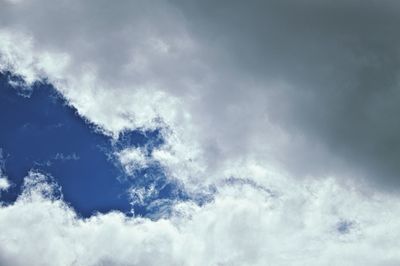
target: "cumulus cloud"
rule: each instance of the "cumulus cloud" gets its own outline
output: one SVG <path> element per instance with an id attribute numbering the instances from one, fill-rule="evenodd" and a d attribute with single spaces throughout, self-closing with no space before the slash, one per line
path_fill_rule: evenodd
<path id="1" fill-rule="evenodd" d="M 72 208 L 64 202 L 58 192 L 59 188 L 46 177 L 38 173 L 31 172 L 25 179 L 24 190 L 16 202 L 0 208 L 0 226 L 7 229 L 0 233 L 0 261 L 2 265 L 158 265 L 268 265 L 395 265 L 399 263 L 398 222 L 399 209 L 398 199 L 369 191 L 359 192 L 344 184 L 339 184 L 333 179 L 328 179 L 323 182 L 314 182 L 272 195 L 245 182 L 222 186 L 214 201 L 202 207 L 187 202 L 176 205 L 171 218 L 153 221 L 145 218 L 129 218 L 118 212 L 98 214 L 86 219 L 79 218 Z"/>

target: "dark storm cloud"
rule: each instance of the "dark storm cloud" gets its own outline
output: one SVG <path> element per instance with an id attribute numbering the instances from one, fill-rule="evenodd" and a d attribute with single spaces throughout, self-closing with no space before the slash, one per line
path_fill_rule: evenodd
<path id="1" fill-rule="evenodd" d="M 311 140 L 320 141 L 341 158 L 350 166 L 383 186 L 400 185 L 400 124 L 398 116 L 400 112 L 400 92 L 398 78 L 400 63 L 399 51 L 400 43 L 400 10 L 398 1 L 323 1 L 304 0 L 300 1 L 175 1 L 188 19 L 194 32 L 206 40 L 208 45 L 217 47 L 219 64 L 223 64 L 233 71 L 255 77 L 260 80 L 280 79 L 291 85 L 277 92 L 277 103 L 271 111 L 275 120 L 295 131 L 299 131 Z M 312 171 L 313 164 L 321 164 L 322 169 L 327 162 L 317 160 L 310 162 L 302 161 L 304 171 Z"/>

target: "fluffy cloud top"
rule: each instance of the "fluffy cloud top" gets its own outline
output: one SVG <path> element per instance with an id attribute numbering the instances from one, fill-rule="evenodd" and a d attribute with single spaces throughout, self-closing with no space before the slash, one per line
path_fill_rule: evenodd
<path id="1" fill-rule="evenodd" d="M 0 260 L 3 265 L 186 265 L 393 265 L 399 264 L 398 217 L 400 211 L 398 199 L 380 194 L 360 193 L 331 179 L 316 183 L 311 182 L 303 186 L 296 184 L 293 189 L 274 195 L 244 182 L 221 187 L 217 197 L 213 202 L 201 207 L 188 203 L 177 204 L 171 218 L 154 221 L 142 218 L 128 218 L 117 212 L 96 215 L 86 219 L 79 218 L 70 206 L 64 203 L 61 196 L 54 196 L 53 192 L 58 192 L 58 187 L 41 174 L 31 172 L 25 180 L 24 191 L 14 204 L 0 208 L 0 226 L 7 229 L 0 233 Z"/>

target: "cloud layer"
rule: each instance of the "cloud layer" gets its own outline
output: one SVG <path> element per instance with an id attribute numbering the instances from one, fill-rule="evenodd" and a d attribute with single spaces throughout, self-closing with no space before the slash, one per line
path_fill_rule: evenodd
<path id="1" fill-rule="evenodd" d="M 382 186 L 397 186 L 399 145 L 397 137 L 399 130 L 396 118 L 399 94 L 397 88 L 398 50 L 396 1 L 358 3 L 354 1 L 290 1 L 283 3 L 276 1 L 261 1 L 224 3 L 180 1 L 147 3 L 138 1 L 123 5 L 104 2 L 62 2 L 46 3 L 45 10 L 40 1 L 3 1 L 1 21 L 1 68 L 23 76 L 28 83 L 44 79 L 56 86 L 80 114 L 114 135 L 128 128 L 153 128 L 167 125 L 172 133 L 166 137 L 170 146 L 163 154 L 172 160 L 163 161 L 183 179 L 201 169 L 214 179 L 222 170 L 223 164 L 249 157 L 279 165 L 298 176 L 333 174 L 363 176 Z M 181 170 L 191 166 L 190 173 Z M 180 162 L 179 166 L 171 162 Z"/>
<path id="2" fill-rule="evenodd" d="M 154 221 L 142 218 L 128 218 L 117 212 L 96 215 L 86 219 L 78 218 L 72 208 L 63 202 L 57 186 L 41 174 L 31 172 L 25 179 L 24 191 L 14 204 L 0 208 L 0 226 L 7 229 L 0 234 L 0 261 L 4 265 L 206 265 L 313 265 L 397 265 L 400 260 L 398 253 L 398 217 L 400 210 L 397 199 L 379 194 L 362 194 L 337 183 L 332 179 L 300 186 L 296 184 L 288 186 L 288 190 L 274 195 L 245 182 L 222 186 L 215 201 L 202 207 L 187 203 L 177 204 L 171 218 Z"/>

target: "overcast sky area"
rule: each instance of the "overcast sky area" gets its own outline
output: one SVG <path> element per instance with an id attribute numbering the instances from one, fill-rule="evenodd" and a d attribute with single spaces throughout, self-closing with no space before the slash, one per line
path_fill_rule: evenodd
<path id="1" fill-rule="evenodd" d="M 392 0 L 296 0 L 206 1 L 184 0 L 154 1 L 0 0 L 0 265 L 119 265 L 400 265 L 400 75 L 400 2 Z"/>

